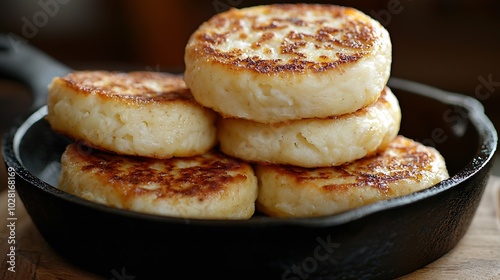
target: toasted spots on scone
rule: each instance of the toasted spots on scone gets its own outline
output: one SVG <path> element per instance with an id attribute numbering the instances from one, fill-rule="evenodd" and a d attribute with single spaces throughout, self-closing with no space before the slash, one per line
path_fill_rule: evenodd
<path id="1" fill-rule="evenodd" d="M 121 154 L 158 158 L 184 157 L 201 154 L 211 149 L 216 143 L 215 121 L 217 117 L 216 113 L 198 104 L 186 86 L 181 76 L 177 75 L 149 72 L 138 72 L 122 73 L 99 71 L 77 71 L 62 77 L 56 77 L 49 86 L 47 119 L 53 130 L 85 143 L 95 148 Z"/>
<path id="2" fill-rule="evenodd" d="M 61 175 L 58 188 L 88 200 L 114 207 L 141 212 L 175 217 L 209 219 L 248 219 L 253 215 L 255 208 L 255 200 L 257 196 L 257 181 L 252 168 L 249 164 L 228 157 L 216 152 L 209 152 L 203 155 L 183 158 L 157 159 L 116 155 L 103 152 L 83 146 L 79 143 L 71 143 L 61 157 Z"/>
<path id="3" fill-rule="evenodd" d="M 233 9 L 215 16 L 200 26 L 192 35 L 186 47 L 185 56 L 186 69 L 184 77 L 196 100 L 205 106 L 212 108 L 227 117 L 243 118 L 259 122 L 270 123 L 303 118 L 321 118 L 355 111 L 374 102 L 378 97 L 389 77 L 392 58 L 390 38 L 387 31 L 376 21 L 356 9 L 331 5 L 285 4 L 261 6 L 241 9 Z"/>
<path id="4" fill-rule="evenodd" d="M 259 181 L 259 195 L 257 201 L 257 208 L 268 215 L 278 217 L 311 217 L 335 214 L 378 201 L 409 194 L 432 186 L 449 177 L 444 160 L 438 151 L 402 136 L 397 136 L 386 150 L 376 155 L 363 158 L 349 164 L 335 167 L 314 168 L 310 169 L 283 165 L 257 165 L 255 170 Z"/>
<path id="5" fill-rule="evenodd" d="M 331 166 L 344 164 L 374 153 L 385 148 L 397 135 L 400 127 L 401 113 L 398 101 L 390 89 L 386 87 L 377 102 L 353 113 L 322 119 L 303 119 L 274 124 L 267 124 L 254 122 L 242 119 L 219 119 L 218 124 L 218 136 L 221 150 L 226 154 L 252 162 L 283 164 L 287 164 L 305 167 Z"/>

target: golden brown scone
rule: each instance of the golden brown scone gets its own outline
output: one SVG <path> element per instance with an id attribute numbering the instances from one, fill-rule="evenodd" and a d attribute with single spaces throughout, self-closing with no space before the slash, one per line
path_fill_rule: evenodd
<path id="1" fill-rule="evenodd" d="M 49 87 L 47 119 L 53 130 L 96 148 L 120 154 L 133 155 L 157 158 L 165 158 L 191 156 L 201 154 L 211 149 L 216 143 L 216 134 L 215 121 L 217 117 L 216 113 L 197 104 L 180 75 L 145 72 L 120 73 L 100 71 L 77 71 L 62 77 L 55 78 Z"/>
<path id="2" fill-rule="evenodd" d="M 282 217 L 311 217 L 329 215 L 341 212 L 381 200 L 404 195 L 427 188 L 447 178 L 448 174 L 444 160 L 438 151 L 399 135 L 385 151 L 377 155 L 361 159 L 350 164 L 341 166 L 309 169 L 282 165 L 258 165 L 255 170 L 259 181 L 259 193 L 257 201 L 257 209 L 271 216 Z"/>
<path id="3" fill-rule="evenodd" d="M 304 119 L 272 124 L 259 123 L 242 119 L 222 119 L 218 121 L 218 136 L 221 150 L 229 155 L 253 162 L 296 165 L 303 167 L 316 167 L 340 165 L 363 157 L 385 148 L 397 135 L 400 127 L 401 113 L 398 101 L 390 89 L 386 87 L 377 102 L 353 113 L 322 119 Z"/>
<path id="4" fill-rule="evenodd" d="M 62 157 L 61 164 L 61 175 L 58 188 L 88 200 L 114 207 L 140 212 L 185 218 L 208 219 L 248 219 L 253 215 L 255 207 L 255 200 L 257 196 L 257 181 L 252 168 L 249 164 L 229 158 L 220 153 L 210 152 L 203 155 L 185 158 L 174 158 L 166 160 L 125 156 L 110 154 L 86 147 L 78 143 L 73 143 L 68 146 Z"/>
<path id="5" fill-rule="evenodd" d="M 272 5 L 230 10 L 215 16 L 200 26 L 190 37 L 185 50 L 185 80 L 197 101 L 227 117 L 242 118 L 264 123 L 271 123 L 304 118 L 321 118 L 353 112 L 374 102 L 386 84 L 389 77 L 392 58 L 390 37 L 386 29 L 375 20 L 355 9 L 330 5 L 294 4 Z"/>

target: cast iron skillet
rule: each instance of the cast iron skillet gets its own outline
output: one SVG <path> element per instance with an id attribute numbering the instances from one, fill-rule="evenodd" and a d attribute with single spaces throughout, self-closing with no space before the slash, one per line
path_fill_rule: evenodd
<path id="1" fill-rule="evenodd" d="M 42 107 L 20 121 L 5 135 L 2 150 L 6 165 L 15 169 L 17 191 L 34 223 L 48 243 L 60 254 L 79 266 L 111 278 L 117 273 L 143 280 L 153 276 L 168 279 L 182 275 L 186 278 L 201 277 L 208 279 L 233 278 L 280 279 L 389 279 L 409 273 L 437 259 L 452 249 L 465 233 L 475 212 L 488 179 L 498 135 L 479 102 L 472 98 L 446 92 L 413 82 L 392 78 L 389 84 L 400 101 L 403 114 L 401 134 L 437 147 L 446 158 L 451 178 L 425 190 L 406 196 L 376 203 L 340 214 L 326 217 L 301 219 L 276 219 L 257 214 L 248 221 L 216 221 L 175 218 L 135 213 L 89 202 L 59 190 L 55 187 L 58 179 L 60 156 L 69 140 L 52 132 L 44 118 L 46 107 Z M 3 75 L 19 78 L 33 87 L 36 107 L 42 106 L 46 96 L 46 86 L 53 76 L 63 74 L 71 70 L 27 45 L 18 46 L 14 51 L 4 35 L 0 56 L 0 66 Z"/>

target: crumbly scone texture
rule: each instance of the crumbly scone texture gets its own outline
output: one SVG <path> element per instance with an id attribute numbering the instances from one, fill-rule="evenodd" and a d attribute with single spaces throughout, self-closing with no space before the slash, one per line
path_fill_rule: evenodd
<path id="1" fill-rule="evenodd" d="M 320 167 L 340 165 L 353 161 L 385 149 L 397 135 L 400 129 L 401 113 L 398 100 L 388 87 L 386 86 L 377 102 L 353 113 L 322 119 L 316 118 L 295 120 L 281 123 L 268 124 L 255 122 L 242 119 L 220 119 L 217 124 L 219 141 L 221 150 L 226 154 L 252 162 L 293 165 L 303 167 Z"/>
<path id="2" fill-rule="evenodd" d="M 211 149 L 217 143 L 215 123 L 217 114 L 211 110 L 203 107 L 195 101 L 180 75 L 149 72 L 137 72 L 123 73 L 100 71 L 76 71 L 63 77 L 56 77 L 49 86 L 47 119 L 53 130 L 95 148 L 120 154 L 158 158 L 184 157 L 202 154 Z"/>

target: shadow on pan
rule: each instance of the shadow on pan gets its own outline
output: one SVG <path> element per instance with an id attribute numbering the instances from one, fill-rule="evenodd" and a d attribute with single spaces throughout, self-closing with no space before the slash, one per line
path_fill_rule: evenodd
<path id="1" fill-rule="evenodd" d="M 401 134 L 437 148 L 445 157 L 451 177 L 428 189 L 402 197 L 379 202 L 333 216 L 314 218 L 280 219 L 257 215 L 246 221 L 219 221 L 173 218 L 131 212 L 89 202 L 59 190 L 55 187 L 60 172 L 60 157 L 69 140 L 51 131 L 45 119 L 46 86 L 54 76 L 64 74 L 71 70 L 30 46 L 24 45 L 15 51 L 9 49 L 4 36 L 0 41 L 0 75 L 21 80 L 32 87 L 35 98 L 33 113 L 19 120 L 4 137 L 2 149 L 5 164 L 16 171 L 16 189 L 33 221 L 47 242 L 60 254 L 76 265 L 108 277 L 115 271 L 124 271 L 135 279 L 166 278 L 183 276 L 187 279 L 198 277 L 226 279 L 390 279 L 409 273 L 439 258 L 453 248 L 468 229 L 488 180 L 493 157 L 497 144 L 497 134 L 479 102 L 470 97 L 446 92 L 414 82 L 392 78 L 388 84 L 399 99 L 403 115 Z"/>

